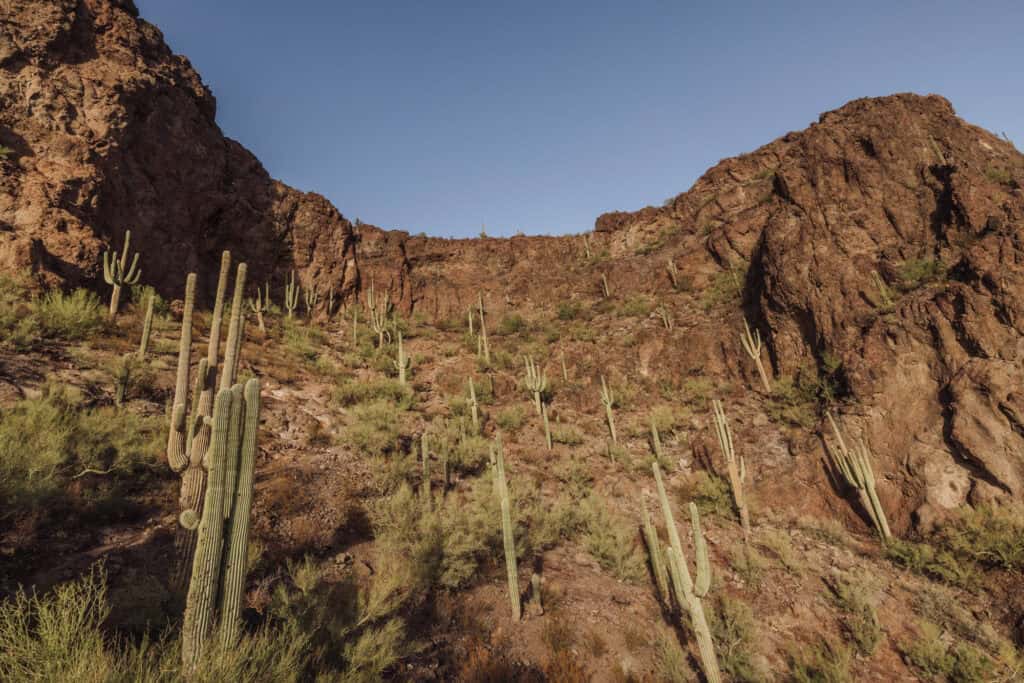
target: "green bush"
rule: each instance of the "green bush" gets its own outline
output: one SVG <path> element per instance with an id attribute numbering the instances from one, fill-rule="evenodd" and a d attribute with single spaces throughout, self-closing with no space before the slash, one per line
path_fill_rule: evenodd
<path id="1" fill-rule="evenodd" d="M 736 306 L 741 302 L 744 282 L 746 278 L 746 268 L 731 267 L 727 270 L 721 271 L 713 276 L 702 296 L 702 306 L 706 311 L 720 306 Z"/>
<path id="2" fill-rule="evenodd" d="M 609 511 L 607 501 L 593 494 L 582 502 L 582 512 L 585 523 L 583 542 L 589 553 L 595 557 L 602 568 L 610 572 L 618 579 L 629 582 L 639 581 L 644 575 L 644 563 L 636 545 L 637 531 L 636 525 L 614 515 Z"/>
<path id="3" fill-rule="evenodd" d="M 37 344 L 42 335 L 39 323 L 34 313 L 30 295 L 24 283 L 7 276 L 0 276 L 0 345 L 16 351 L 27 351 Z"/>
<path id="4" fill-rule="evenodd" d="M 76 341 L 88 338 L 104 328 L 106 317 L 106 312 L 95 294 L 86 290 L 78 289 L 68 295 L 56 290 L 49 292 L 35 304 L 35 312 L 41 331 L 45 336 L 66 341 Z"/>
<path id="5" fill-rule="evenodd" d="M 568 321 L 576 319 L 580 314 L 583 305 L 576 301 L 562 301 L 557 308 L 557 319 L 564 321 Z"/>
<path id="6" fill-rule="evenodd" d="M 828 582 L 831 600 L 841 612 L 841 621 L 845 634 L 860 655 L 868 657 L 872 655 L 883 637 L 883 633 L 874 606 L 867 600 L 865 587 L 843 578 Z"/>
<path id="7" fill-rule="evenodd" d="M 795 683 L 851 683 L 853 680 L 849 669 L 852 657 L 849 649 L 840 644 L 823 639 L 813 645 L 796 649 L 789 654 L 790 672 L 791 680 Z"/>
<path id="8" fill-rule="evenodd" d="M 941 528 L 937 534 L 936 543 L 954 555 L 987 567 L 1015 571 L 1024 570 L 1024 510 L 1018 507 L 981 507 L 962 512 L 958 517 Z"/>
<path id="9" fill-rule="evenodd" d="M 921 636 L 916 640 L 901 647 L 906 662 L 919 671 L 934 679 L 941 677 L 953 683 L 979 683 L 990 680 L 994 669 L 993 662 L 978 649 L 966 642 L 960 642 L 950 645 L 943 641 L 940 628 L 928 622 L 922 622 L 920 626 Z"/>
<path id="10" fill-rule="evenodd" d="M 693 501 L 697 506 L 701 514 L 705 516 L 713 515 L 730 520 L 738 521 L 729 484 L 726 479 L 708 471 L 699 470 L 683 490 L 684 501 Z"/>
<path id="11" fill-rule="evenodd" d="M 523 425 L 525 418 L 525 411 L 523 407 L 518 405 L 514 405 L 500 411 L 496 418 L 497 423 L 503 430 L 510 431 L 518 430 Z"/>
<path id="12" fill-rule="evenodd" d="M 552 442 L 571 446 L 583 444 L 584 439 L 583 433 L 571 425 L 557 423 L 550 426 Z"/>
<path id="13" fill-rule="evenodd" d="M 957 586 L 968 587 L 972 585 L 975 574 L 974 568 L 969 564 L 963 563 L 952 553 L 947 550 L 934 548 L 932 545 L 892 538 L 885 548 L 886 557 L 895 563 L 923 576 Z"/>
<path id="14" fill-rule="evenodd" d="M 284 317 L 281 321 L 281 341 L 285 349 L 291 354 L 306 362 L 315 362 L 320 354 L 325 341 L 325 334 L 318 328 L 304 324 L 296 319 Z"/>
<path id="15" fill-rule="evenodd" d="M 752 610 L 747 604 L 723 594 L 715 600 L 714 608 L 708 614 L 712 635 L 722 672 L 726 674 L 729 680 L 739 683 L 757 683 L 766 679 L 765 674 L 755 662 L 752 654 L 758 642 L 755 623 Z"/>
<path id="16" fill-rule="evenodd" d="M 495 331 L 498 336 L 507 336 L 514 335 L 527 330 L 528 325 L 525 319 L 516 313 L 505 316 L 501 319 Z"/>
<path id="17" fill-rule="evenodd" d="M 167 315 L 171 312 L 169 302 L 159 295 L 153 287 L 149 285 L 132 285 L 130 289 L 130 298 L 132 303 L 144 313 L 146 307 L 150 296 L 154 295 L 154 315 L 159 316 Z"/>
<path id="18" fill-rule="evenodd" d="M 376 400 L 353 407 L 350 413 L 350 421 L 344 432 L 347 443 L 360 452 L 369 456 L 381 456 L 399 451 L 398 441 L 401 434 L 401 421 L 393 403 L 383 400 Z"/>
<path id="19" fill-rule="evenodd" d="M 934 259 L 912 259 L 904 262 L 898 267 L 898 274 L 900 279 L 899 287 L 903 292 L 908 292 L 929 283 L 945 280 L 946 274 L 946 267 L 941 261 Z"/>
<path id="20" fill-rule="evenodd" d="M 643 296 L 632 296 L 620 305 L 617 312 L 620 317 L 646 317 L 653 311 L 655 304 L 649 297 Z"/>
<path id="21" fill-rule="evenodd" d="M 394 379 L 347 379 L 337 386 L 332 395 L 334 401 L 343 406 L 350 406 L 363 403 L 384 400 L 390 401 L 400 408 L 405 409 L 411 407 L 413 396 L 409 387 Z"/>
<path id="22" fill-rule="evenodd" d="M 145 417 L 107 407 L 88 409 L 81 407 L 69 392 L 49 386 L 41 398 L 22 400 L 0 413 L 0 495 L 12 504 L 6 507 L 8 514 L 40 507 L 61 490 L 74 475 L 85 470 L 92 470 L 113 476 L 113 483 L 132 483 L 139 473 L 157 468 L 162 446 L 163 420 L 156 417 Z M 89 494 L 103 493 L 102 489 L 90 489 Z M 112 491 L 110 496 L 116 498 L 118 492 Z"/>

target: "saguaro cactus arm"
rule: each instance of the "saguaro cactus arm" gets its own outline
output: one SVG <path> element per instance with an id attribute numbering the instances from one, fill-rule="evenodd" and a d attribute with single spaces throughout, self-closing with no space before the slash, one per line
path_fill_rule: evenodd
<path id="1" fill-rule="evenodd" d="M 717 400 L 712 400 L 713 414 L 713 420 L 718 441 L 726 461 L 730 485 L 733 495 L 734 503 L 739 514 L 745 540 L 749 540 L 750 530 L 749 509 L 746 498 L 744 484 L 746 476 L 745 462 L 742 456 L 736 457 L 732 435 L 721 401 Z"/>
<path id="2" fill-rule="evenodd" d="M 176 472 L 182 471 L 188 465 L 187 450 L 187 431 L 186 426 L 191 337 L 196 281 L 196 274 L 192 273 L 187 276 L 186 281 L 182 329 L 180 338 L 175 389 L 171 413 L 171 421 L 168 438 L 167 455 L 171 469 Z"/>
<path id="3" fill-rule="evenodd" d="M 764 389 L 767 394 L 771 392 L 770 383 L 761 358 L 761 353 L 762 345 L 759 330 L 754 329 L 753 335 L 745 318 L 744 320 L 744 330 L 741 336 L 741 344 L 748 355 L 754 360 Z"/>
<path id="4" fill-rule="evenodd" d="M 601 402 L 605 408 L 607 421 L 613 444 L 617 444 L 617 435 L 614 420 L 613 410 L 614 402 L 614 395 L 612 391 L 608 386 L 603 375 L 601 377 Z"/>
<path id="5" fill-rule="evenodd" d="M 826 450 L 835 468 L 841 473 L 847 484 L 856 490 L 862 506 L 868 514 L 884 543 L 892 537 L 884 510 L 877 495 L 875 479 L 870 460 L 870 451 L 861 439 L 852 450 L 848 448 L 836 421 L 829 411 L 826 415 L 836 440 L 835 446 L 826 443 Z"/>
<path id="6" fill-rule="evenodd" d="M 129 266 L 128 260 L 131 232 L 126 230 L 122 253 L 119 259 L 116 252 L 112 250 L 104 251 L 102 259 L 104 280 L 107 284 L 112 286 L 112 291 L 109 312 L 110 317 L 115 316 L 118 309 L 121 290 L 123 286 L 137 284 L 141 276 L 141 270 L 137 269 L 139 254 L 136 252 Z"/>

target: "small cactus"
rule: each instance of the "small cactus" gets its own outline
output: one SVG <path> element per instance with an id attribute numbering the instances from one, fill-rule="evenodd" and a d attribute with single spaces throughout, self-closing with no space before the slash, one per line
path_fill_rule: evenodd
<path id="1" fill-rule="evenodd" d="M 399 331 L 397 334 L 397 358 L 392 362 L 398 373 L 400 383 L 404 386 L 407 382 L 407 373 L 411 366 L 411 361 L 405 353 L 404 350 L 402 333 Z"/>
<path id="2" fill-rule="evenodd" d="M 582 238 L 584 249 L 585 257 L 588 261 L 592 258 L 591 251 L 590 243 L 588 234 L 584 233 L 582 236 Z"/>
<path id="3" fill-rule="evenodd" d="M 568 375 L 568 371 L 566 363 L 564 351 L 560 351 L 560 361 L 562 373 L 563 381 L 567 383 L 569 379 Z"/>
<path id="4" fill-rule="evenodd" d="M 319 301 L 319 293 L 315 286 L 306 289 L 304 293 L 304 302 L 307 314 L 307 318 L 312 319 L 314 312 Z"/>
<path id="5" fill-rule="evenodd" d="M 648 554 L 659 597 L 665 607 L 666 611 L 671 611 L 672 600 L 669 585 L 668 575 L 659 539 L 643 499 L 641 499 L 642 525 L 643 537 Z"/>
<path id="6" fill-rule="evenodd" d="M 552 438 L 548 416 L 547 405 L 543 403 L 541 408 L 542 412 L 542 419 L 547 449 L 552 450 L 553 445 Z"/>
<path id="7" fill-rule="evenodd" d="M 117 315 L 122 287 L 126 285 L 130 286 L 138 283 L 141 275 L 141 270 L 137 268 L 140 255 L 136 252 L 130 263 L 128 262 L 131 232 L 126 230 L 123 248 L 120 258 L 114 250 L 103 251 L 103 272 L 104 280 L 107 284 L 112 286 L 112 290 L 108 315 L 112 318 Z"/>
<path id="8" fill-rule="evenodd" d="M 718 441 L 726 461 L 730 485 L 736 507 L 740 517 L 745 542 L 749 542 L 750 530 L 749 508 L 746 499 L 744 484 L 746 477 L 745 461 L 742 455 L 737 457 L 735 451 L 731 431 L 720 400 L 712 400 L 713 420 Z"/>
<path id="9" fill-rule="evenodd" d="M 154 309 L 154 300 L 156 295 L 155 291 L 150 293 L 148 298 L 141 339 L 139 349 L 137 355 L 139 360 L 144 360 L 147 354 L 151 334 Z"/>
<path id="10" fill-rule="evenodd" d="M 672 287 L 677 290 L 680 288 L 679 273 L 674 261 L 671 258 L 667 260 L 667 271 Z"/>
<path id="11" fill-rule="evenodd" d="M 759 330 L 754 329 L 753 335 L 745 318 L 744 320 L 744 330 L 741 336 L 741 343 L 746 353 L 754 360 L 764 389 L 767 394 L 771 392 L 770 383 L 761 359 L 761 351 L 762 345 Z"/>
<path id="12" fill-rule="evenodd" d="M 524 359 L 526 374 L 524 382 L 525 386 L 533 395 L 536 412 L 540 415 L 542 411 L 542 400 L 543 394 L 547 389 L 547 379 L 545 371 L 537 366 L 531 357 L 525 355 Z"/>
<path id="13" fill-rule="evenodd" d="M 378 307 L 375 295 L 373 283 L 371 282 L 366 298 L 367 310 L 370 320 L 371 327 L 378 336 L 378 348 L 383 348 L 386 341 L 390 342 L 390 316 L 392 307 L 389 298 L 389 292 L 386 290 Z"/>
<path id="14" fill-rule="evenodd" d="M 672 331 L 673 326 L 673 321 L 671 315 L 664 305 L 662 305 L 657 308 L 657 314 L 661 320 L 666 330 Z"/>
<path id="15" fill-rule="evenodd" d="M 613 444 L 617 444 L 617 435 L 614 420 L 613 409 L 615 400 L 613 392 L 608 386 L 603 375 L 601 377 L 601 401 L 605 409 L 608 426 Z"/>
<path id="16" fill-rule="evenodd" d="M 335 302 L 335 297 L 334 286 L 330 285 L 326 304 L 326 313 L 328 320 L 332 315 L 334 310 Z"/>
<path id="17" fill-rule="evenodd" d="M 601 281 L 602 291 L 603 297 L 607 299 L 611 297 L 611 292 L 606 275 L 602 273 L 601 277 Z"/>
<path id="18" fill-rule="evenodd" d="M 651 445 L 655 456 L 655 460 L 659 463 L 664 463 L 664 458 L 662 445 L 658 428 L 655 420 L 652 414 L 650 425 L 651 437 Z"/>
<path id="19" fill-rule="evenodd" d="M 491 359 L 490 350 L 487 334 L 484 313 L 485 315 L 482 293 L 478 293 L 478 307 L 480 326 L 479 349 L 479 355 L 483 358 L 485 362 L 490 363 Z"/>
<path id="20" fill-rule="evenodd" d="M 285 294 L 284 303 L 288 318 L 291 319 L 298 305 L 300 288 L 296 283 L 294 270 L 292 271 L 289 280 L 285 286 Z"/>
<path id="21" fill-rule="evenodd" d="M 469 386 L 469 405 L 471 412 L 471 417 L 474 433 L 475 434 L 480 434 L 479 411 L 479 406 L 475 390 L 475 386 L 472 377 L 470 377 L 468 382 Z"/>
<path id="22" fill-rule="evenodd" d="M 872 522 L 884 543 L 890 541 L 892 536 L 884 510 L 877 495 L 874 475 L 871 464 L 870 451 L 862 439 L 858 441 L 852 450 L 848 448 L 836 422 L 829 411 L 826 415 L 834 433 L 836 444 L 830 446 L 826 440 L 826 449 L 834 467 L 841 474 L 848 485 L 856 490 L 862 506 L 871 518 Z"/>
<path id="23" fill-rule="evenodd" d="M 259 328 L 262 334 L 266 334 L 264 318 L 264 313 L 268 312 L 271 301 L 269 281 L 262 292 L 258 286 L 256 289 L 256 297 L 248 299 L 248 304 L 251 311 L 256 314 Z"/>

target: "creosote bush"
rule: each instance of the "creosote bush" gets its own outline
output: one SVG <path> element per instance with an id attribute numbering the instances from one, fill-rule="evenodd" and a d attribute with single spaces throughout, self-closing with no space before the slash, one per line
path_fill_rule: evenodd
<path id="1" fill-rule="evenodd" d="M 354 378 L 342 381 L 333 392 L 332 396 L 335 401 L 343 406 L 348 406 L 381 400 L 391 401 L 401 409 L 409 409 L 412 404 L 413 394 L 409 387 L 394 379 L 360 379 Z"/>
<path id="2" fill-rule="evenodd" d="M 709 624 L 718 655 L 721 670 L 729 676 L 729 680 L 739 683 L 758 683 L 769 679 L 753 656 L 758 640 L 755 620 L 752 609 L 742 601 L 722 594 L 715 599 L 714 609 L 709 611 Z"/>
<path id="3" fill-rule="evenodd" d="M 608 502 L 594 494 L 582 501 L 582 510 L 586 529 L 583 536 L 583 544 L 603 568 L 622 581 L 633 582 L 638 581 L 645 576 L 643 558 L 636 543 L 637 537 L 636 525 L 630 521 L 615 515 L 609 509 Z"/>
<path id="4" fill-rule="evenodd" d="M 345 428 L 343 441 L 365 455 L 372 456 L 381 456 L 398 452 L 402 426 L 400 417 L 393 403 L 379 399 L 370 402 L 357 405 L 351 409 L 348 426 Z"/>

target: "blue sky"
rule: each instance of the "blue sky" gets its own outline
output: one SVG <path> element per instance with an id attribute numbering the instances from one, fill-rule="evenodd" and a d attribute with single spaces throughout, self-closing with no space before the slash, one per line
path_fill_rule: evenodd
<path id="1" fill-rule="evenodd" d="M 654 205 L 687 189 L 712 164 L 810 124 L 821 113 L 855 98 L 908 91 L 946 95 L 963 118 L 1024 144 L 1024 2 L 714 2 L 474 2 L 378 0 L 374 2 L 223 0 L 137 0 L 142 17 L 160 27 L 173 50 L 189 57 L 217 97 L 219 126 L 254 152 L 272 175 L 298 188 L 323 193 L 347 216 L 386 227 L 443 236 L 476 236 L 484 223 L 489 235 L 578 232 L 589 229 L 600 212 Z"/>

